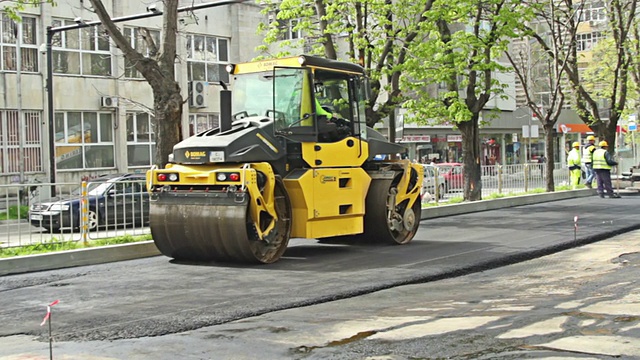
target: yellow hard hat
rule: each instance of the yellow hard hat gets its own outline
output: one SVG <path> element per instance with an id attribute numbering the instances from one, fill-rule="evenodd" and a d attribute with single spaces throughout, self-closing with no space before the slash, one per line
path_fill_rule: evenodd
<path id="1" fill-rule="evenodd" d="M 580 147 L 580 143 L 578 142 L 573 142 L 572 147 Z"/>
<path id="2" fill-rule="evenodd" d="M 605 141 L 601 141 L 599 144 L 600 147 L 608 147 L 608 143 Z"/>
<path id="3" fill-rule="evenodd" d="M 587 141 L 595 141 L 595 136 L 591 135 L 590 135 L 586 137 Z"/>

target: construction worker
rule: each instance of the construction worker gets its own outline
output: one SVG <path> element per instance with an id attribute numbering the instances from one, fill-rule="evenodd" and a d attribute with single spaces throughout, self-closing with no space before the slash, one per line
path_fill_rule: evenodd
<path id="1" fill-rule="evenodd" d="M 570 182 L 572 189 L 576 189 L 579 183 L 581 175 L 581 159 L 579 150 L 580 146 L 580 142 L 573 142 L 572 149 L 569 153 L 567 159 L 567 163 L 570 173 Z"/>
<path id="2" fill-rule="evenodd" d="M 593 169 L 593 164 L 592 157 L 593 153 L 596 149 L 595 142 L 595 136 L 590 135 L 586 137 L 588 142 L 584 147 L 582 151 L 582 164 L 583 164 L 586 177 L 585 180 L 585 184 L 588 188 L 592 188 L 592 182 L 595 177 L 595 173 Z"/>
<path id="3" fill-rule="evenodd" d="M 612 187 L 610 173 L 612 166 L 619 164 L 615 161 L 614 161 L 610 153 L 607 151 L 608 147 L 608 143 L 606 141 L 602 141 L 598 144 L 600 148 L 595 150 L 592 157 L 593 161 L 593 168 L 596 174 L 597 182 L 597 191 L 600 197 L 604 199 L 605 194 L 611 198 L 621 198 L 618 194 L 614 193 Z"/>

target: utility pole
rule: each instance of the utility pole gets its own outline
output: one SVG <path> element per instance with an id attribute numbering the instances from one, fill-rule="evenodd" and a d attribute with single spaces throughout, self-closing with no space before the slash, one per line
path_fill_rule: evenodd
<path id="1" fill-rule="evenodd" d="M 25 182 L 25 162 L 24 145 L 26 140 L 25 137 L 26 133 L 22 105 L 22 84 L 21 79 L 22 55 L 21 51 L 22 41 L 22 22 L 16 22 L 17 31 L 16 48 L 16 73 L 17 81 L 16 85 L 17 95 L 17 111 L 18 119 L 17 124 L 19 128 L 18 131 L 19 155 L 19 181 L 21 184 Z"/>

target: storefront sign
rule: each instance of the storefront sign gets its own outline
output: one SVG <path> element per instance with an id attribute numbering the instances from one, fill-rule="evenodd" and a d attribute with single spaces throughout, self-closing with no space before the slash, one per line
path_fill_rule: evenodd
<path id="1" fill-rule="evenodd" d="M 447 142 L 462 142 L 462 135 L 447 135 Z"/>
<path id="2" fill-rule="evenodd" d="M 431 142 L 431 136 L 429 135 L 406 135 L 408 136 L 404 136 L 400 139 L 397 139 L 397 141 L 404 142 Z"/>

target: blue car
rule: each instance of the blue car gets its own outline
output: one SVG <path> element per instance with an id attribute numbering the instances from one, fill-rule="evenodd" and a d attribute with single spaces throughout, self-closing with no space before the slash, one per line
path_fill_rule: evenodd
<path id="1" fill-rule="evenodd" d="M 134 225 L 141 226 L 148 224 L 149 214 L 149 195 L 146 189 L 145 174 L 116 174 L 112 175 L 105 175 L 87 182 L 87 202 L 86 223 L 88 230 L 94 230 L 100 227 L 114 227 Z M 68 229 L 77 229 L 82 226 L 81 217 L 82 188 L 80 186 L 67 194 L 30 205 L 29 218 L 31 225 L 44 228 L 49 232 L 56 232 Z"/>

